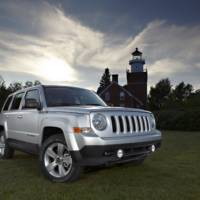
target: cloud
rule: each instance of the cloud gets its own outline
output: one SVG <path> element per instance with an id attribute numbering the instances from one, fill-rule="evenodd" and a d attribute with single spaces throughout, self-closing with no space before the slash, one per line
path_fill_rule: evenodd
<path id="1" fill-rule="evenodd" d="M 0 76 L 0 84 L 1 84 L 3 80 L 2 76 Z"/>
<path id="2" fill-rule="evenodd" d="M 102 41 L 102 34 L 89 29 L 89 28 L 83 26 L 76 21 L 64 15 L 63 11 L 44 2 L 41 7 L 35 8 L 30 13 L 27 8 L 21 9 L 21 5 L 12 5 L 10 12 L 16 17 L 15 15 L 21 19 L 21 15 L 28 16 L 27 20 L 31 23 L 32 19 L 36 25 L 33 26 L 38 30 L 35 30 L 36 35 L 32 34 L 27 34 L 3 30 L 0 31 L 0 56 L 2 59 L 0 65 L 0 69 L 6 71 L 28 72 L 41 77 L 50 81 L 63 81 L 70 82 L 75 81 L 80 77 L 75 67 L 77 58 L 80 54 L 84 54 L 86 48 L 92 51 L 97 47 L 94 45 L 100 46 Z M 8 10 L 8 5 L 6 4 Z"/>
<path id="3" fill-rule="evenodd" d="M 149 30 L 144 31 L 141 44 L 144 48 L 143 47 L 147 60 L 147 64 L 149 72 L 150 80 L 150 84 L 154 84 L 158 80 L 164 77 L 169 77 L 172 81 L 175 85 L 176 84 L 181 81 L 188 82 L 194 84 L 197 89 L 199 86 L 199 81 L 200 69 L 197 64 L 200 62 L 200 58 L 197 52 L 200 52 L 200 26 L 179 26 L 167 24 L 166 22 L 163 22 L 155 28 L 153 23 L 149 24 Z"/>
<path id="4" fill-rule="evenodd" d="M 168 23 L 162 20 L 158 20 L 151 22 L 138 34 L 130 38 L 119 39 L 114 33 L 108 35 L 83 25 L 77 20 L 66 15 L 67 11 L 64 12 L 61 7 L 57 7 L 45 2 L 41 3 L 32 3 L 24 0 L 22 5 L 15 2 L 9 3 L 0 3 L 0 9 L 5 10 L 1 16 L 2 20 L 9 19 L 5 28 L 0 21 L 0 71 L 9 72 L 18 72 L 31 74 L 38 77 L 42 82 L 59 82 L 85 86 L 91 88 L 96 89 L 102 72 L 105 67 L 109 67 L 113 73 L 119 73 L 123 84 L 125 81 L 125 70 L 129 67 L 128 62 L 131 57 L 130 53 L 134 50 L 135 47 L 139 47 L 144 53 L 149 74 L 149 85 L 155 84 L 159 79 L 167 77 L 172 78 L 173 84 L 181 80 L 192 83 L 199 88 L 198 76 L 200 75 L 200 60 L 197 52 L 200 52 L 200 26 L 179 26 Z"/>

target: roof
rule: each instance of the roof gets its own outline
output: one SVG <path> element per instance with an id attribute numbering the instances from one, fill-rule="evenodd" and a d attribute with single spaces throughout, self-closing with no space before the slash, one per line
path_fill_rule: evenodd
<path id="1" fill-rule="evenodd" d="M 62 88 L 65 87 L 72 88 L 83 89 L 85 88 L 71 86 L 65 85 L 49 85 L 39 84 L 39 85 L 28 87 L 23 88 L 14 92 L 9 95 L 9 96 L 14 95 L 18 93 L 25 92 L 28 90 L 34 90 L 32 89 L 42 88 L 40 87 L 44 88 L 48 88 L 52 87 L 56 88 L 57 87 L 61 88 L 62 86 Z M 86 89 L 84 90 L 88 90 L 90 89 Z"/>
<path id="2" fill-rule="evenodd" d="M 136 50 L 131 54 L 134 56 L 138 56 L 142 55 L 142 52 L 139 51 L 137 47 Z"/>
<path id="3" fill-rule="evenodd" d="M 109 83 L 111 84 L 109 85 L 101 92 L 100 92 L 99 96 L 100 94 L 100 96 L 104 93 L 114 84 L 118 85 L 120 88 L 132 98 L 136 101 L 141 105 L 143 105 L 143 104 L 139 99 L 134 96 L 133 95 L 133 94 L 123 87 L 117 83 L 115 82 L 111 82 L 113 83 Z"/>

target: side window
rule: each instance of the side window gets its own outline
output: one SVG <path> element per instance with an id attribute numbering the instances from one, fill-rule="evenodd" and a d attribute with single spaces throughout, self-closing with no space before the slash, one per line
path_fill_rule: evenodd
<path id="1" fill-rule="evenodd" d="M 11 102 L 12 98 L 12 96 L 10 96 L 7 100 L 4 106 L 3 111 L 7 111 Z"/>
<path id="2" fill-rule="evenodd" d="M 12 103 L 11 110 L 15 110 L 19 109 L 21 101 L 23 97 L 24 93 L 18 93 L 20 94 L 16 94 Z"/>
<path id="3" fill-rule="evenodd" d="M 40 102 L 40 98 L 39 91 L 37 90 L 31 90 L 27 92 L 25 96 L 25 104 L 23 108 L 23 109 L 30 108 L 32 107 L 27 106 L 26 102 L 29 101 L 29 103 L 32 102 L 37 102 L 39 106 Z"/>

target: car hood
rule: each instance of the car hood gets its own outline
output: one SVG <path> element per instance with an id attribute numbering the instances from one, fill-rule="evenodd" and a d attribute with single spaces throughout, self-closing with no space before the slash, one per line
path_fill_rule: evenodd
<path id="1" fill-rule="evenodd" d="M 145 110 L 132 108 L 117 107 L 101 106 L 68 106 L 66 107 L 48 107 L 46 110 L 46 111 L 51 112 L 58 112 L 75 113 L 88 114 L 92 112 L 105 112 L 109 111 L 116 112 L 141 112 L 150 113 L 150 112 Z"/>

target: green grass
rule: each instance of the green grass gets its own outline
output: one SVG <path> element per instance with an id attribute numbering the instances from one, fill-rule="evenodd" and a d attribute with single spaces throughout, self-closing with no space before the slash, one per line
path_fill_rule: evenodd
<path id="1" fill-rule="evenodd" d="M 56 200 L 79 199 L 96 200 L 109 199 L 122 200 L 129 199 L 162 200 L 168 199 L 171 200 L 196 200 L 200 199 L 200 133 L 196 132 L 164 132 L 162 148 L 150 157 L 141 166 L 133 166 L 130 164 L 90 171 L 83 174 L 77 182 L 68 184 L 64 183 L 60 184 L 50 182 L 42 176 L 38 167 L 38 161 L 36 157 L 20 153 L 17 153 L 13 160 L 0 161 L 0 200 L 47 200 L 51 199 Z"/>

